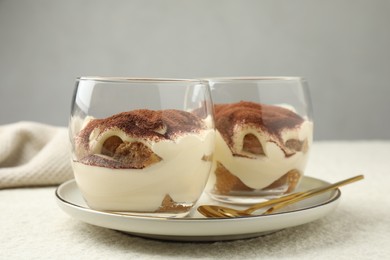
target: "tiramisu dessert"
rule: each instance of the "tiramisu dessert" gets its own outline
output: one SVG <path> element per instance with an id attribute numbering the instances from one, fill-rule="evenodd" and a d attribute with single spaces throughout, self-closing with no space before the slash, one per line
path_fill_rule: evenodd
<path id="1" fill-rule="evenodd" d="M 313 127 L 312 122 L 303 118 L 286 106 L 276 106 L 242 101 L 237 103 L 215 105 L 215 120 L 217 129 L 213 171 L 210 180 L 212 187 L 211 193 L 214 198 L 225 198 L 231 196 L 270 197 L 290 192 L 294 190 L 303 174 L 312 140 Z"/>
<path id="2" fill-rule="evenodd" d="M 74 155 L 73 164 L 76 181 L 88 205 L 93 209 L 126 212 L 149 212 L 172 213 L 176 214 L 187 213 L 200 196 L 207 181 L 211 165 L 211 158 L 214 146 L 214 131 L 207 128 L 202 119 L 191 113 L 178 110 L 135 110 L 127 112 L 120 113 L 104 119 L 86 119 L 83 127 L 74 139 Z"/>

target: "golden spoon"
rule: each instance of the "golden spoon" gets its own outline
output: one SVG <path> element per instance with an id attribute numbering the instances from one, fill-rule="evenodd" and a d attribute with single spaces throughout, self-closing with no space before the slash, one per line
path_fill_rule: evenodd
<path id="1" fill-rule="evenodd" d="M 302 192 L 298 192 L 278 198 L 269 200 L 261 203 L 256 204 L 244 210 L 239 210 L 222 206 L 216 205 L 200 205 L 197 209 L 201 214 L 207 217 L 217 218 L 220 217 L 238 217 L 249 216 L 255 211 L 259 209 L 267 206 L 274 205 L 262 214 L 269 214 L 281 208 L 313 196 L 318 195 L 323 193 L 337 188 L 341 186 L 355 182 L 364 178 L 363 174 L 354 177 L 321 187 Z"/>

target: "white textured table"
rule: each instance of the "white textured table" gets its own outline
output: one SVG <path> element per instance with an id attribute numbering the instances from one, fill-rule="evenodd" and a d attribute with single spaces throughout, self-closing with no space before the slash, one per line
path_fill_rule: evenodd
<path id="1" fill-rule="evenodd" d="M 328 216 L 311 223 L 283 230 L 267 236 L 250 239 L 226 242 L 194 243 L 166 242 L 141 238 L 86 224 L 68 216 L 57 206 L 54 195 L 55 187 L 12 189 L 0 190 L 0 259 L 120 259 L 135 258 L 140 259 L 187 258 L 229 258 L 233 259 L 244 258 L 335 259 L 390 259 L 390 141 L 375 141 L 343 142 L 315 142 L 306 175 L 332 182 L 361 173 L 365 175 L 365 180 L 342 188 L 342 199 L 337 209 Z"/>

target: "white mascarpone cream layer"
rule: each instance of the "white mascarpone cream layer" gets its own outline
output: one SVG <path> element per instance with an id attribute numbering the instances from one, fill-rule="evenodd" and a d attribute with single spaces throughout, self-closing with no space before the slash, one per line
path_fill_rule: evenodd
<path id="1" fill-rule="evenodd" d="M 233 139 L 235 145 L 233 149 L 237 152 L 240 151 L 240 154 L 244 154 L 252 158 L 237 156 L 233 156 L 232 152 L 218 131 L 216 133 L 216 149 L 214 155 L 214 162 L 218 161 L 223 164 L 226 169 L 241 180 L 247 186 L 254 189 L 261 189 L 266 187 L 281 177 L 289 171 L 295 169 L 303 173 L 308 157 L 308 152 L 300 151 L 288 157 L 286 157 L 282 149 L 278 146 L 270 135 L 266 133 L 258 131 L 253 128 L 248 128 L 244 129 L 237 129 L 236 134 Z M 290 139 L 296 139 L 302 141 L 307 140 L 309 148 L 311 146 L 313 135 L 313 124 L 309 121 L 305 121 L 299 128 L 293 129 L 285 129 L 282 134 L 283 143 Z M 243 142 L 245 134 L 252 134 L 256 136 L 262 145 L 265 155 L 259 155 L 255 156 L 252 154 L 242 152 Z"/>
<path id="2" fill-rule="evenodd" d="M 154 153 L 161 157 L 161 161 L 143 169 L 114 169 L 87 165 L 77 162 L 73 162 L 74 171 L 76 180 L 89 206 L 96 209 L 124 211 L 154 211 L 158 209 L 167 193 L 176 202 L 193 204 L 200 196 L 207 181 L 211 166 L 211 162 L 202 160 L 203 157 L 213 155 L 215 130 L 204 130 L 199 133 L 185 134 L 174 140 L 161 140 L 157 142 L 153 142 L 142 140 L 137 140 L 148 145 Z M 104 140 L 113 135 L 117 135 L 124 141 L 135 141 L 122 132 L 114 129 L 104 133 L 94 142 L 92 132 L 90 149 L 99 154 Z"/>

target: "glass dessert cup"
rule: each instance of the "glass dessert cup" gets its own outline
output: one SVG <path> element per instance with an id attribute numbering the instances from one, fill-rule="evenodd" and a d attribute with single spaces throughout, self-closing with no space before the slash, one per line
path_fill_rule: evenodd
<path id="1" fill-rule="evenodd" d="M 206 190 L 213 200 L 237 204 L 252 204 L 293 192 L 299 184 L 304 172 L 313 138 L 313 125 L 311 114 L 311 105 L 306 81 L 298 77 L 258 77 L 244 78 L 208 78 L 210 86 L 214 105 L 216 133 L 216 146 L 213 161 L 213 167 Z"/>
<path id="2" fill-rule="evenodd" d="M 72 165 L 77 185 L 90 208 L 97 210 L 158 217 L 182 217 L 187 215 L 204 190 L 212 165 L 212 156 L 214 149 L 215 136 L 210 89 L 207 81 L 197 80 L 122 78 L 98 77 L 82 77 L 77 80 L 72 103 L 69 131 L 71 143 Z"/>

